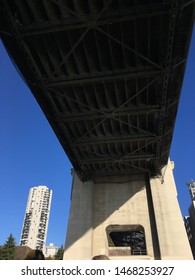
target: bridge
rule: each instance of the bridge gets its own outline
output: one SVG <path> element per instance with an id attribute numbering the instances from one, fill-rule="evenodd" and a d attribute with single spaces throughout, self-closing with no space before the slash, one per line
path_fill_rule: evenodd
<path id="1" fill-rule="evenodd" d="M 78 177 L 81 182 L 98 182 L 104 178 L 121 178 L 145 176 L 151 180 L 161 175 L 168 162 L 171 144 L 190 42 L 194 19 L 195 6 L 194 1 L 186 0 L 107 0 L 77 1 L 47 0 L 31 1 L 1 0 L 0 20 L 1 28 L 1 38 L 13 62 L 39 104 L 71 162 Z"/>

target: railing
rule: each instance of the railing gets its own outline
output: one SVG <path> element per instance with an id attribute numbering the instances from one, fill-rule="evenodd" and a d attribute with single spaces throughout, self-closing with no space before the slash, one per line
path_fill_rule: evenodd
<path id="1" fill-rule="evenodd" d="M 123 256 L 140 255 L 147 255 L 147 250 L 145 249 L 133 249 L 130 247 L 109 247 L 108 254 L 109 252 L 109 256 Z"/>
<path id="2" fill-rule="evenodd" d="M 140 250 L 135 249 L 137 250 L 133 249 L 132 251 L 132 255 L 147 255 L 147 250 L 145 249 L 138 249 Z"/>

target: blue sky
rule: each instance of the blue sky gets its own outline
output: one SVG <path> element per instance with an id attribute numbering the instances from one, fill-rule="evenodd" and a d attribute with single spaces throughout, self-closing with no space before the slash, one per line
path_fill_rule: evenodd
<path id="1" fill-rule="evenodd" d="M 47 238 L 47 244 L 53 243 L 57 246 L 64 244 L 68 219 L 70 202 L 71 180 L 72 179 L 70 173 L 71 165 L 49 124 L 33 96 L 17 72 L 0 42 L 0 138 L 0 245 L 5 242 L 11 232 L 14 236 L 18 244 L 19 242 L 29 189 L 34 186 L 41 185 L 45 185 L 53 190 L 53 194 Z M 175 127 L 170 156 L 175 163 L 175 168 L 174 173 L 178 194 L 178 198 L 181 210 L 183 216 L 188 214 L 188 208 L 190 204 L 190 197 L 186 186 L 186 182 L 195 178 L 195 66 L 195 32 L 194 30 L 191 45 L 188 60 Z"/>

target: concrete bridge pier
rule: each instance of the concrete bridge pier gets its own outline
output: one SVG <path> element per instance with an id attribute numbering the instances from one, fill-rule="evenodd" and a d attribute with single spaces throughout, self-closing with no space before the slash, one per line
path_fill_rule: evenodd
<path id="1" fill-rule="evenodd" d="M 65 246 L 64 259 L 69 260 L 90 260 L 94 255 L 105 254 L 111 259 L 176 259 L 188 260 L 193 259 L 191 251 L 185 230 L 182 217 L 177 199 L 177 193 L 172 171 L 172 162 L 169 162 L 167 166 L 162 170 L 162 178 L 157 178 L 149 179 L 142 176 L 127 176 L 103 178 L 101 180 L 81 182 L 76 173 L 73 174 L 73 178 L 71 204 L 69 220 Z"/>

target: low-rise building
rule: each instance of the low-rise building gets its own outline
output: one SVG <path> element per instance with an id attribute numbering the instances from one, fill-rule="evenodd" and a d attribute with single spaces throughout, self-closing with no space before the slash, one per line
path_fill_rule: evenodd
<path id="1" fill-rule="evenodd" d="M 46 246 L 44 254 L 45 256 L 45 258 L 52 257 L 52 258 L 56 255 L 58 251 L 58 247 L 56 245 L 55 247 L 53 243 L 50 243 L 49 246 Z"/>

